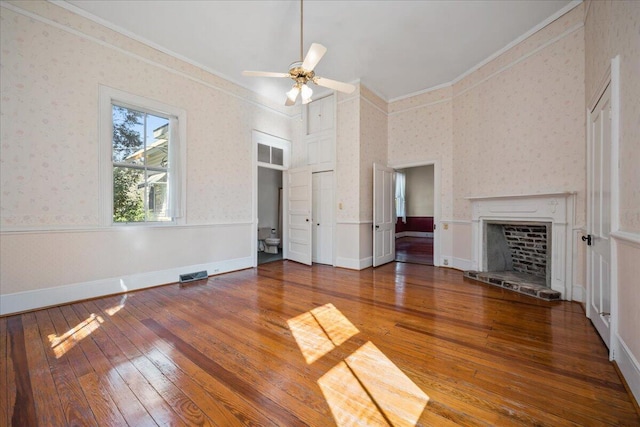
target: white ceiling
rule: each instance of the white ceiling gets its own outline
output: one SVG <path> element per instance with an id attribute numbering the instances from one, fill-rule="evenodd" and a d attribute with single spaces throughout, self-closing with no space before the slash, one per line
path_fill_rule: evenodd
<path id="1" fill-rule="evenodd" d="M 359 81 L 388 101 L 403 97 L 453 81 L 521 37 L 579 2 L 570 0 L 418 1 L 351 0 L 347 1 L 305 0 L 304 5 L 304 53 L 313 41 L 325 45 L 329 50 L 316 68 L 316 74 L 331 79 L 349 82 Z M 198 65 L 222 77 L 279 102 L 285 102 L 285 92 L 293 83 L 287 79 L 245 77 L 240 74 L 244 70 L 287 72 L 291 62 L 300 60 L 300 2 L 296 0 L 278 1 L 208 1 L 130 0 L 126 1 L 68 0 L 57 3 L 98 21 L 157 48 Z M 321 88 L 313 86 L 317 95 Z"/>

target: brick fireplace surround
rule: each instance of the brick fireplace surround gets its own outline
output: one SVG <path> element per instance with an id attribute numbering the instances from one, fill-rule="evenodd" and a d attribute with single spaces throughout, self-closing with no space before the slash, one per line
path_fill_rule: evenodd
<path id="1" fill-rule="evenodd" d="M 472 204 L 472 272 L 467 272 L 467 276 L 532 295 L 545 299 L 572 299 L 572 232 L 574 221 L 574 213 L 575 193 L 571 192 L 523 195 L 475 197 L 468 197 Z M 547 261 L 544 273 L 532 271 L 522 273 L 522 268 L 514 268 L 503 276 L 489 280 L 485 273 L 490 271 L 486 248 L 487 234 L 487 225 L 492 223 L 496 224 L 539 224 L 545 224 L 550 241 L 546 248 L 545 256 Z M 517 286 L 523 273 L 531 276 L 537 285 L 533 287 Z M 530 290 L 535 287 L 538 291 L 534 292 Z M 526 233 L 534 236 L 536 232 Z"/>

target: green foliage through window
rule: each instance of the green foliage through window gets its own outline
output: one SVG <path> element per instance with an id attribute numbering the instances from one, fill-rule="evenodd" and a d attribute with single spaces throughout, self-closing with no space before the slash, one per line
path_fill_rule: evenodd
<path id="1" fill-rule="evenodd" d="M 169 198 L 168 184 L 169 166 L 169 119 L 114 104 L 112 108 L 113 135 L 112 140 L 113 184 L 113 219 L 114 223 L 171 221 L 168 204 Z"/>

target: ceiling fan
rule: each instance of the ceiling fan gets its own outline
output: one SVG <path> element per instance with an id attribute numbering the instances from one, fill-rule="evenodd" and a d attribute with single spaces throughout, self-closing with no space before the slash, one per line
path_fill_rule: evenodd
<path id="1" fill-rule="evenodd" d="M 321 77 L 315 75 L 314 69 L 328 49 L 319 43 L 312 43 L 307 54 L 303 60 L 303 0 L 301 0 L 300 12 L 300 61 L 295 62 L 290 65 L 288 73 L 253 71 L 242 71 L 243 76 L 260 77 L 290 78 L 295 82 L 291 90 L 286 93 L 287 97 L 285 105 L 290 106 L 294 105 L 300 93 L 303 105 L 312 101 L 311 97 L 313 92 L 307 83 L 312 82 L 316 85 L 346 93 L 351 93 L 356 89 L 353 85 Z"/>

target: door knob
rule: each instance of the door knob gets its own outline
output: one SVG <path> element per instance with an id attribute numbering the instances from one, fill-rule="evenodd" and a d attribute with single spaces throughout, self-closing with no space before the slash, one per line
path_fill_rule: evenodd
<path id="1" fill-rule="evenodd" d="M 581 240 L 587 242 L 587 245 L 590 246 L 592 245 L 592 236 L 589 234 L 585 236 L 582 236 Z"/>
<path id="2" fill-rule="evenodd" d="M 378 229 L 381 227 L 379 225 L 375 225 L 375 228 Z"/>

